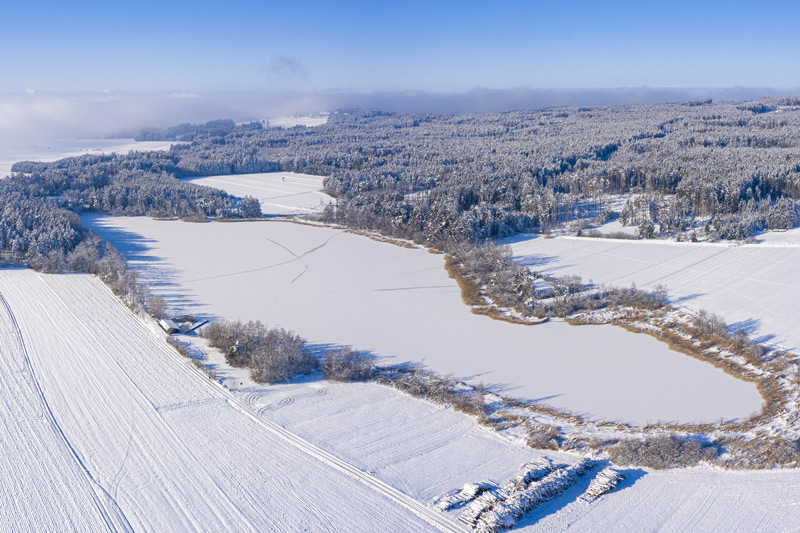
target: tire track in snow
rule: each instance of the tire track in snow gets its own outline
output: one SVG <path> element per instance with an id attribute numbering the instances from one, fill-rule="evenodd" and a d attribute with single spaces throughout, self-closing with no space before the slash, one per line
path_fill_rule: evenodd
<path id="1" fill-rule="evenodd" d="M 73 316 L 78 324 L 95 342 L 106 355 L 111 363 L 118 368 L 121 374 L 130 385 L 143 402 L 161 417 L 160 406 L 155 405 L 135 381 L 128 372 L 123 369 L 114 357 L 86 324 L 78 318 L 74 311 L 56 290 L 51 287 L 43 276 L 37 273 L 36 278 L 53 294 L 54 298 L 60 302 L 65 312 Z M 148 335 L 152 337 L 152 333 L 141 320 L 116 297 L 109 287 L 98 280 L 97 282 L 107 293 L 111 297 L 114 304 L 126 314 L 133 318 L 133 324 Z M 247 523 L 247 519 L 242 515 L 239 508 L 227 493 L 222 492 L 223 499 L 243 518 L 243 523 Z M 180 438 L 175 432 L 171 425 L 164 421 L 164 430 L 169 433 L 175 442 L 180 442 Z M 172 357 L 178 354 L 172 350 L 164 343 L 158 343 L 158 349 Z M 176 409 L 176 405 L 167 405 L 167 411 Z M 184 402 L 180 407 L 184 407 L 189 403 L 203 403 L 205 402 Z M 107 491 L 97 482 L 98 486 L 108 495 Z M 201 527 L 195 523 L 194 527 Z M 213 403 L 208 400 L 204 403 Z M 220 401 L 225 399 L 216 399 Z"/>
<path id="2" fill-rule="evenodd" d="M 274 411 L 292 404 L 298 399 L 313 397 L 323 396 L 327 394 L 327 388 L 319 385 L 308 385 L 311 391 L 298 394 L 288 394 L 276 402 L 266 404 L 260 407 L 256 405 L 263 398 L 271 395 L 267 392 L 255 392 L 247 394 L 243 399 L 250 408 L 257 411 L 259 415 L 264 416 L 270 411 Z"/>
<path id="3" fill-rule="evenodd" d="M 114 498 L 96 481 L 66 436 L 54 415 L 37 379 L 22 333 L 14 313 L 1 291 L 0 294 L 0 302 L 10 317 L 22 348 L 26 365 L 30 372 L 35 390 L 42 403 L 47 420 L 60 440 L 65 446 L 92 488 L 91 495 L 93 501 L 109 531 L 133 531 L 132 527 Z M 111 508 L 110 513 L 97 491 L 106 497 Z"/>
<path id="4" fill-rule="evenodd" d="M 330 467 L 355 479 L 389 500 L 393 501 L 436 528 L 442 532 L 461 533 L 465 531 L 461 526 L 435 510 L 429 508 L 408 495 L 326 451 L 314 445 L 283 427 L 262 417 L 252 408 L 217 381 L 213 381 L 201 370 L 185 360 L 165 343 L 160 343 L 159 348 L 169 355 L 184 372 L 191 375 L 216 395 L 221 395 L 231 407 L 268 431 L 283 439 L 287 443 Z M 113 295 L 108 287 L 101 284 L 123 312 L 129 315 L 138 327 L 149 334 L 154 335 L 137 316 Z"/>
<path id="5" fill-rule="evenodd" d="M 230 406 L 269 431 L 283 439 L 291 445 L 333 468 L 357 480 L 392 501 L 404 507 L 417 516 L 443 532 L 460 533 L 465 532 L 463 528 L 438 512 L 429 508 L 408 495 L 326 451 L 314 445 L 283 427 L 262 417 L 243 401 L 216 381 L 211 381 L 206 374 L 199 369 L 180 359 L 175 351 L 171 356 L 180 362 L 183 368 L 194 375 L 208 387 L 225 396 Z"/>

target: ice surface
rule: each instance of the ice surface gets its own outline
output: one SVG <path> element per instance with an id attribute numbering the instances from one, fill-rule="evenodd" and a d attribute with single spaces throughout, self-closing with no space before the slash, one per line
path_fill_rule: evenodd
<path id="1" fill-rule="evenodd" d="M 613 326 L 570 326 L 562 322 L 533 326 L 516 325 L 473 314 L 462 301 L 458 287 L 443 269 L 443 257 L 418 249 L 407 249 L 338 230 L 283 222 L 255 222 L 194 224 L 177 221 L 87 216 L 84 223 L 118 246 L 156 292 L 168 298 L 175 311 L 232 319 L 257 320 L 290 328 L 317 344 L 349 344 L 377 355 L 381 364 L 423 363 L 431 369 L 485 385 L 513 396 L 536 400 L 592 416 L 642 423 L 650 421 L 706 421 L 744 417 L 760 409 L 761 399 L 752 383 L 741 382 L 708 364 L 668 349 L 666 345 L 646 335 L 632 333 Z"/>

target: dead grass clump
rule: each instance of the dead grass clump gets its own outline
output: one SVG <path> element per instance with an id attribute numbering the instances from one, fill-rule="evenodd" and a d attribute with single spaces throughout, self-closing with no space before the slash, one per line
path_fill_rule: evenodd
<path id="1" fill-rule="evenodd" d="M 797 442 L 781 436 L 762 436 L 749 439 L 741 437 L 725 437 L 716 442 L 726 453 L 726 457 L 715 462 L 721 466 L 731 468 L 756 469 L 767 469 L 779 467 L 797 467 L 800 463 L 800 449 Z"/>
<path id="2" fill-rule="evenodd" d="M 613 462 L 621 465 L 642 466 L 655 469 L 677 468 L 693 466 L 704 460 L 711 459 L 717 454 L 713 448 L 703 446 L 698 440 L 691 438 L 681 438 L 670 435 L 657 435 L 638 439 L 629 439 L 623 440 L 609 448 L 609 457 Z"/>
<path id="3" fill-rule="evenodd" d="M 446 254 L 445 259 L 445 269 L 451 278 L 455 280 L 461 290 L 462 298 L 465 304 L 472 306 L 484 306 L 485 304 L 481 292 L 480 287 L 476 281 L 468 276 L 465 268 L 452 256 Z"/>
<path id="4" fill-rule="evenodd" d="M 216 371 L 210 368 L 203 364 L 201 360 L 197 359 L 191 359 L 194 366 L 203 371 L 211 380 L 216 381 L 217 379 Z"/>
<path id="5" fill-rule="evenodd" d="M 189 358 L 190 354 L 184 345 L 182 344 L 174 338 L 168 336 L 166 339 L 167 344 L 173 347 L 178 353 L 184 357 Z"/>
<path id="6" fill-rule="evenodd" d="M 550 425 L 534 423 L 529 423 L 527 429 L 527 445 L 532 448 L 539 449 L 543 449 L 558 450 L 561 442 L 563 438 L 558 428 Z"/>

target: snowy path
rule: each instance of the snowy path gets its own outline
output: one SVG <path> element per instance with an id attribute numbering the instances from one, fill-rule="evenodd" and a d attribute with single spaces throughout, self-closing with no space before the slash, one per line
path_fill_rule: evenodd
<path id="1" fill-rule="evenodd" d="M 97 279 L 86 276 L 45 276 L 25 270 L 0 270 L 0 289 L 14 315 L 0 307 L 3 353 L 0 369 L 4 376 L 2 423 L 8 429 L 0 439 L 4 455 L 13 459 L 3 463 L 0 523 L 18 530 L 125 530 L 187 530 L 429 530 L 458 531 L 457 525 L 393 488 L 276 425 L 264 420 L 173 352 L 159 335 L 130 314 Z M 25 364 L 25 346 L 30 357 L 30 370 Z"/>

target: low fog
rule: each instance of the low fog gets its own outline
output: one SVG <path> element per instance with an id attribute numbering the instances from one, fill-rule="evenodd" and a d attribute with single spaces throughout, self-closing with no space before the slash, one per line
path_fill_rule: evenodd
<path id="1" fill-rule="evenodd" d="M 198 93 L 185 91 L 140 93 L 110 91 L 71 93 L 42 93 L 32 90 L 22 93 L 0 95 L 0 143 L 17 145 L 51 139 L 119 137 L 130 136 L 139 129 L 147 127 L 163 127 L 186 122 L 198 123 L 221 118 L 243 121 L 299 115 L 343 109 L 356 109 L 428 113 L 493 112 L 561 106 L 595 106 L 630 103 L 670 101 L 704 98 L 719 100 L 748 100 L 776 94 L 797 94 L 797 90 L 762 88 L 693 89 L 642 87 L 614 89 L 490 89 L 478 88 L 462 93 L 435 93 L 419 91 L 387 92 L 353 92 L 343 91 Z"/>

